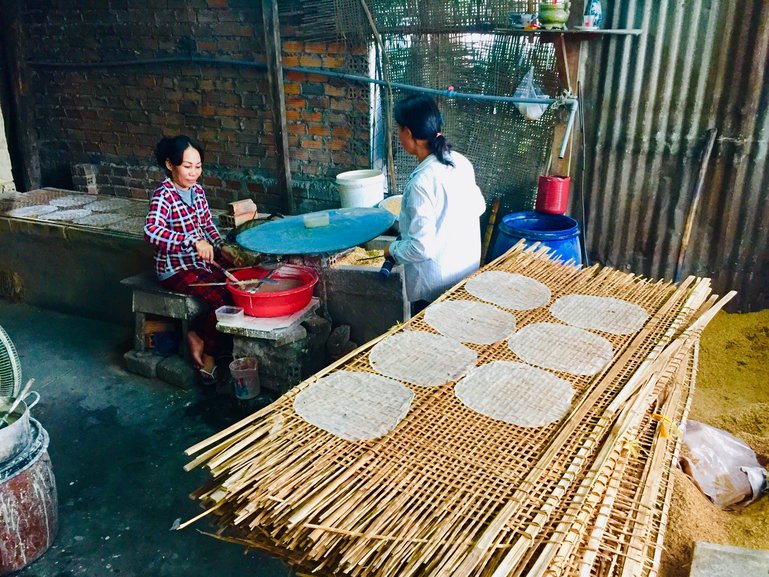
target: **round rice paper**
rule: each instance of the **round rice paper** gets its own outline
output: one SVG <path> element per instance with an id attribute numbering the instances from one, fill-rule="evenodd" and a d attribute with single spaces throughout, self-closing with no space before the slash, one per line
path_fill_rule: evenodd
<path id="1" fill-rule="evenodd" d="M 586 295 L 571 294 L 558 298 L 550 307 L 551 314 L 556 318 L 567 324 L 581 328 L 601 331 L 613 334 L 632 334 L 641 329 L 650 316 L 641 306 L 617 298 Z"/>
<path id="2" fill-rule="evenodd" d="M 455 386 L 454 392 L 458 399 L 469 408 L 491 418 L 522 427 L 541 427 L 560 420 L 564 417 L 570 408 L 574 391 L 569 382 L 541 369 L 520 363 L 505 361 L 495 361 L 473 369 Z"/>
<path id="3" fill-rule="evenodd" d="M 9 216 L 27 218 L 33 218 L 52 213 L 58 210 L 59 207 L 47 205 L 31 205 L 13 209 L 5 213 Z"/>
<path id="4" fill-rule="evenodd" d="M 49 201 L 49 205 L 60 207 L 69 207 L 82 206 L 95 201 L 97 199 L 93 196 L 84 194 L 78 195 L 70 195 L 54 198 Z"/>
<path id="5" fill-rule="evenodd" d="M 468 280 L 465 285 L 465 290 L 476 297 L 504 308 L 515 310 L 530 310 L 547 305 L 551 297 L 551 291 L 546 285 L 532 278 L 519 274 L 500 271 L 486 271 Z"/>
<path id="6" fill-rule="evenodd" d="M 297 394 L 293 404 L 294 411 L 307 422 L 339 437 L 351 441 L 369 440 L 382 437 L 392 430 L 406 417 L 415 394 L 409 388 L 398 382 L 377 374 L 347 371 L 338 371 L 315 382 Z"/>
<path id="7" fill-rule="evenodd" d="M 613 350 L 611 343 L 604 338 L 579 328 L 555 323 L 533 323 L 522 328 L 508 339 L 508 346 L 517 356 L 527 363 L 544 368 L 576 375 L 592 375 L 601 371 L 612 360 Z"/>
<path id="8" fill-rule="evenodd" d="M 510 335 L 515 329 L 515 316 L 489 304 L 466 300 L 456 300 L 433 303 L 425 310 L 424 317 L 425 322 L 444 335 L 462 342 L 467 342 L 477 344 L 492 344 Z"/>
<path id="9" fill-rule="evenodd" d="M 476 353 L 455 340 L 441 335 L 418 331 L 403 331 L 390 336 L 376 344 L 369 353 L 369 361 L 374 370 L 386 376 L 424 387 L 437 387 L 457 379 L 469 368 L 474 365 L 477 359 Z"/>

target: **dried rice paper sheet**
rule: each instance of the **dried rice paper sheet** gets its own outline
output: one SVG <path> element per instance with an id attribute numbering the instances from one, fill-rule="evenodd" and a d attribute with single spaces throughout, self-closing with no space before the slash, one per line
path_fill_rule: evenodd
<path id="1" fill-rule="evenodd" d="M 391 431 L 404 419 L 410 408 L 415 393 L 399 382 L 376 374 L 346 371 L 339 371 L 320 379 L 297 394 L 293 404 L 294 411 L 307 422 L 346 440 L 355 441 L 375 439 L 383 436 Z"/>
<path id="2" fill-rule="evenodd" d="M 570 408 L 574 391 L 569 382 L 541 369 L 510 361 L 494 361 L 471 370 L 468 375 L 458 382 L 454 389 L 456 397 L 469 408 L 491 418 L 522 427 L 541 427 L 560 420 L 564 417 Z"/>
<path id="3" fill-rule="evenodd" d="M 115 198 L 113 199 L 100 199 L 88 204 L 89 209 L 95 212 L 105 212 L 114 211 L 122 209 L 128 209 L 133 204 L 128 200 Z"/>
<path id="4" fill-rule="evenodd" d="M 81 209 L 58 210 L 59 211 L 44 215 L 44 219 L 52 221 L 71 221 L 85 217 L 91 214 L 91 210 L 85 208 Z"/>
<path id="5" fill-rule="evenodd" d="M 72 220 L 76 224 L 92 226 L 105 226 L 116 223 L 125 219 L 125 216 L 119 214 L 104 212 L 97 212 L 78 218 Z"/>
<path id="6" fill-rule="evenodd" d="M 455 340 L 444 336 L 418 331 L 407 331 L 394 334 L 376 344 L 369 353 L 369 360 L 372 368 L 383 375 L 420 386 L 431 387 L 439 386 L 455 380 L 464 374 L 466 370 L 474 365 L 477 359 L 476 353 Z"/>
<path id="7" fill-rule="evenodd" d="M 94 196 L 84 195 L 70 195 L 56 198 L 49 201 L 50 206 L 65 207 L 82 206 L 95 201 L 96 200 Z"/>
<path id="8" fill-rule="evenodd" d="M 641 306 L 616 298 L 573 294 L 558 298 L 550 307 L 550 311 L 553 316 L 563 322 L 576 327 L 601 331 L 613 334 L 632 334 L 641 329 L 650 316 Z"/>
<path id="9" fill-rule="evenodd" d="M 477 298 L 497 305 L 504 308 L 515 310 L 530 310 L 547 305 L 551 297 L 551 291 L 546 285 L 532 278 L 519 274 L 500 271 L 486 271 L 468 280 L 465 285 L 465 290 Z"/>
<path id="10" fill-rule="evenodd" d="M 474 301 L 462 300 L 455 300 L 433 303 L 425 310 L 424 317 L 425 322 L 444 335 L 462 342 L 467 342 L 477 344 L 492 344 L 510 335 L 515 329 L 516 320 L 514 316 L 491 305 Z"/>
<path id="11" fill-rule="evenodd" d="M 32 205 L 30 206 L 20 207 L 7 212 L 7 215 L 13 217 L 32 218 L 52 213 L 58 210 L 59 207 L 47 205 Z"/>
<path id="12" fill-rule="evenodd" d="M 525 362 L 544 368 L 576 375 L 593 375 L 598 373 L 612 360 L 613 350 L 611 343 L 604 338 L 579 328 L 555 323 L 533 323 L 522 328 L 508 339 L 508 347 Z"/>

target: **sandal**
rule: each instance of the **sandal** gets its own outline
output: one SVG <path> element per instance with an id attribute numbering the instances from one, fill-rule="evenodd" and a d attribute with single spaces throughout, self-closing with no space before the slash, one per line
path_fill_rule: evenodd
<path id="1" fill-rule="evenodd" d="M 210 372 L 201 367 L 198 371 L 204 386 L 212 386 L 217 384 L 218 380 L 218 371 L 215 365 Z"/>

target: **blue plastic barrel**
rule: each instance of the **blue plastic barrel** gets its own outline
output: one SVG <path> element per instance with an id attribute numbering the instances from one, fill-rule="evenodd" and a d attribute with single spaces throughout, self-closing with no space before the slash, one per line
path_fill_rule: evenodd
<path id="1" fill-rule="evenodd" d="M 572 260 L 577 264 L 582 264 L 581 249 L 579 237 L 579 226 L 576 220 L 562 214 L 549 214 L 532 211 L 527 211 L 508 214 L 504 216 L 498 226 L 498 233 L 491 254 L 492 259 L 496 258 L 504 253 L 522 239 L 526 241 L 527 246 L 537 242 L 550 248 L 553 253 L 551 258 L 566 261 Z"/>

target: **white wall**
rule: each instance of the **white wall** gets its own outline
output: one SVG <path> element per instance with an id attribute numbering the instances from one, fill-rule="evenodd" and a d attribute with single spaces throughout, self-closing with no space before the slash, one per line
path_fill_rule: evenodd
<path id="1" fill-rule="evenodd" d="M 0 192 L 7 190 L 15 190 L 15 186 L 12 175 L 11 164 L 5 132 L 2 113 L 0 110 Z"/>

